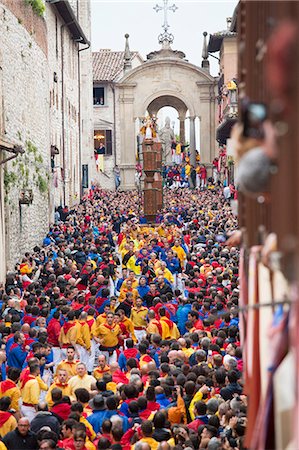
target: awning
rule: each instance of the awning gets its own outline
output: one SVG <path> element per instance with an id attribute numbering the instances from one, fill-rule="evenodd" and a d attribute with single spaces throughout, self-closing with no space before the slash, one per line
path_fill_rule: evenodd
<path id="1" fill-rule="evenodd" d="M 211 34 L 210 35 L 208 46 L 208 53 L 212 53 L 219 52 L 221 48 L 222 44 L 224 38 L 235 38 L 237 33 L 226 30 L 217 33 Z"/>
<path id="2" fill-rule="evenodd" d="M 235 118 L 228 118 L 218 126 L 216 133 L 216 140 L 221 144 L 226 144 L 227 139 L 230 138 L 231 130 L 233 126 L 237 121 L 237 119 Z"/>
<path id="3" fill-rule="evenodd" d="M 222 35 L 210 35 L 210 37 L 208 45 L 208 52 L 211 53 L 217 52 L 220 51 L 220 50 L 224 36 Z"/>

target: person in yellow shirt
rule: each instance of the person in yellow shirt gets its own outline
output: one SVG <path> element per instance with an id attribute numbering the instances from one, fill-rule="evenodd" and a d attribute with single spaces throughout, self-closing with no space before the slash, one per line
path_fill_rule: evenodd
<path id="1" fill-rule="evenodd" d="M 160 322 L 162 329 L 162 338 L 163 340 L 172 339 L 176 340 L 180 337 L 180 333 L 175 323 L 168 319 L 166 315 L 166 311 L 164 307 L 160 307 L 159 310 Z"/>
<path id="2" fill-rule="evenodd" d="M 207 278 L 207 275 L 213 270 L 213 266 L 211 266 L 209 258 L 207 258 L 204 260 L 204 264 L 200 267 L 200 272 L 203 276 L 204 274 Z"/>
<path id="3" fill-rule="evenodd" d="M 181 164 L 182 160 L 182 146 L 180 142 L 179 141 L 176 145 L 175 150 L 175 164 Z"/>
<path id="4" fill-rule="evenodd" d="M 90 354 L 87 365 L 87 369 L 89 374 L 92 373 L 94 366 L 95 362 L 96 350 L 97 345 L 93 337 L 93 332 L 96 327 L 95 310 L 94 308 L 90 308 L 87 312 L 87 321 L 86 321 L 88 325 L 90 333 L 90 345 L 91 343 L 90 350 Z"/>
<path id="5" fill-rule="evenodd" d="M 75 359 L 75 350 L 73 346 L 69 346 L 66 350 L 66 354 L 67 358 L 59 363 L 56 368 L 55 376 L 56 375 L 58 375 L 58 371 L 61 369 L 65 370 L 67 372 L 68 378 L 72 377 L 72 376 L 76 375 L 76 369 L 77 365 L 79 362 L 79 360 Z"/>
<path id="6" fill-rule="evenodd" d="M 93 329 L 93 334 L 94 334 L 96 327 L 97 327 L 105 323 L 107 319 L 107 314 L 110 312 L 114 312 L 110 310 L 110 304 L 106 304 L 104 308 L 104 313 L 98 315 L 98 317 L 96 319 L 96 325 Z"/>
<path id="7" fill-rule="evenodd" d="M 118 341 L 119 335 L 121 338 L 121 328 L 114 321 L 114 313 L 110 312 L 107 315 L 107 319 L 105 323 L 100 325 L 95 329 L 94 336 L 95 340 L 100 344 L 100 352 L 106 356 L 107 361 L 109 365 L 113 362 L 117 361 L 116 349 L 118 345 Z"/>
<path id="8" fill-rule="evenodd" d="M 117 313 L 116 313 L 119 317 L 119 324 L 120 328 L 125 328 L 126 332 L 122 334 L 124 334 L 126 335 L 125 339 L 132 338 L 135 344 L 137 342 L 137 338 L 135 334 L 133 322 L 125 315 L 125 311 L 122 309 L 118 309 Z"/>
<path id="9" fill-rule="evenodd" d="M 136 263 L 139 253 L 137 250 L 136 252 L 134 252 L 128 260 L 126 266 L 130 271 L 131 272 L 135 273 L 134 274 L 139 276 L 141 273 L 141 269 L 140 265 L 136 265 Z"/>
<path id="10" fill-rule="evenodd" d="M 57 374 L 57 378 L 51 385 L 46 395 L 45 399 L 49 406 L 50 407 L 52 407 L 54 403 L 52 399 L 51 393 L 55 388 L 59 388 L 62 392 L 63 396 L 66 396 L 71 397 L 71 389 L 67 381 L 68 379 L 68 375 L 67 371 L 63 369 L 59 369 Z"/>
<path id="11" fill-rule="evenodd" d="M 21 371 L 18 368 L 10 367 L 9 366 L 7 374 L 7 380 L 0 382 L 0 398 L 8 396 L 11 400 L 10 408 L 15 410 L 17 413 L 19 410 L 19 400 L 21 397 L 21 393 L 19 387 L 15 384 L 19 381 Z"/>
<path id="12" fill-rule="evenodd" d="M 156 318 L 155 312 L 152 310 L 150 310 L 149 309 L 148 314 L 149 323 L 146 330 L 147 331 L 147 335 L 151 335 L 158 334 L 161 336 L 162 336 L 162 327 L 160 323 Z"/>
<path id="13" fill-rule="evenodd" d="M 188 178 L 189 178 L 191 170 L 191 166 L 189 162 L 190 161 L 188 161 L 185 167 L 185 173 Z M 186 160 L 187 162 L 187 159 Z"/>
<path id="14" fill-rule="evenodd" d="M 132 270 L 130 270 L 128 276 L 124 281 L 122 285 L 123 288 L 127 287 L 127 281 L 131 280 L 131 287 L 134 289 L 136 289 L 139 283 L 135 276 L 135 272 Z"/>
<path id="15" fill-rule="evenodd" d="M 65 357 L 66 355 L 66 350 L 70 345 L 74 347 L 77 357 L 80 358 L 79 351 L 76 346 L 80 329 L 79 330 L 79 325 L 75 320 L 75 311 L 72 310 L 67 313 L 67 321 L 62 325 L 60 332 L 59 339 L 60 346 L 62 350 L 62 356 Z"/>
<path id="16" fill-rule="evenodd" d="M 132 285 L 132 281 L 128 279 L 126 281 L 126 287 L 123 287 L 123 285 L 120 289 L 119 301 L 122 302 L 125 300 L 127 292 L 128 293 L 132 293 L 133 297 L 133 301 L 135 302 L 137 297 L 138 297 L 138 293 L 137 289 L 133 288 Z"/>
<path id="17" fill-rule="evenodd" d="M 141 427 L 142 438 L 137 442 L 140 443 L 144 443 L 148 444 L 151 450 L 157 450 L 159 446 L 159 442 L 157 441 L 152 437 L 153 433 L 153 425 L 152 421 L 148 420 L 146 420 L 142 422 Z M 135 450 L 136 443 L 131 449 Z"/>
<path id="18" fill-rule="evenodd" d="M 175 239 L 174 242 L 174 244 L 172 248 L 173 252 L 175 252 L 180 262 L 180 263 L 182 270 L 185 266 L 186 256 L 186 254 L 183 248 L 180 244 L 180 240 L 179 239 Z"/>
<path id="19" fill-rule="evenodd" d="M 17 422 L 14 416 L 9 412 L 8 413 L 11 403 L 11 399 L 7 396 L 0 398 L 0 437 L 2 438 L 9 432 L 14 430 L 17 426 Z"/>
<path id="20" fill-rule="evenodd" d="M 80 355 L 80 361 L 87 365 L 90 356 L 91 342 L 91 334 L 90 329 L 87 322 L 87 312 L 81 312 L 78 322 L 79 328 L 79 332 L 78 330 L 76 345 Z"/>
<path id="21" fill-rule="evenodd" d="M 93 374 L 93 375 L 96 380 L 102 380 L 105 373 L 111 373 L 110 368 L 109 364 L 108 366 L 107 363 L 106 356 L 102 354 L 102 355 L 99 356 L 98 361 L 98 366 L 94 369 Z"/>
<path id="22" fill-rule="evenodd" d="M 160 237 L 166 237 L 167 234 L 167 230 L 165 228 L 165 224 L 163 223 L 158 227 L 157 231 Z"/>
<path id="23" fill-rule="evenodd" d="M 208 386 L 204 384 L 195 394 L 190 404 L 189 409 L 189 413 L 192 421 L 194 420 L 196 415 L 195 408 L 195 404 L 199 401 L 201 401 L 204 395 L 209 393 L 209 388 Z"/>
<path id="24" fill-rule="evenodd" d="M 160 261 L 157 257 L 157 253 L 153 251 L 150 254 L 149 262 L 149 266 L 155 271 L 159 269 L 160 267 Z"/>
<path id="25" fill-rule="evenodd" d="M 87 372 L 86 367 L 84 363 L 78 363 L 76 369 L 77 375 L 71 377 L 68 383 L 71 390 L 71 394 L 73 397 L 75 396 L 74 391 L 75 393 L 76 389 L 83 388 L 88 389 L 86 390 L 90 393 L 96 389 L 96 379 L 92 376 L 87 374 Z"/>
<path id="26" fill-rule="evenodd" d="M 111 310 L 114 314 L 115 313 L 118 301 L 117 302 L 117 297 L 113 296 L 111 297 L 110 298 L 110 312 Z"/>
<path id="27" fill-rule="evenodd" d="M 182 390 L 181 386 L 176 386 L 176 406 L 171 406 L 168 410 L 168 418 L 171 425 L 178 424 L 182 423 L 185 424 L 187 423 L 187 419 L 185 403 L 182 397 Z"/>
<path id="28" fill-rule="evenodd" d="M 146 336 L 147 318 L 148 313 L 148 309 L 144 306 L 142 306 L 143 301 L 139 296 L 136 300 L 136 306 L 135 306 L 131 309 L 131 313 L 130 318 L 134 326 L 134 332 L 139 343 L 141 342 L 142 338 Z"/>
<path id="29" fill-rule="evenodd" d="M 24 416 L 28 417 L 29 421 L 32 421 L 36 414 L 36 408 L 39 402 L 41 389 L 47 391 L 49 387 L 43 382 L 39 376 L 40 374 L 40 367 L 37 363 L 29 367 L 29 372 L 22 380 L 20 388 L 21 393 L 23 402 L 21 407 L 21 411 Z"/>
<path id="30" fill-rule="evenodd" d="M 84 409 L 83 405 L 79 402 L 74 402 L 71 407 L 71 411 L 77 414 L 79 418 L 80 423 L 82 423 L 85 425 L 86 429 L 87 438 L 91 441 L 92 441 L 96 438 L 96 434 L 92 426 L 84 416 Z"/>
<path id="31" fill-rule="evenodd" d="M 160 267 L 159 269 L 155 271 L 157 278 L 160 274 L 161 275 L 168 281 L 173 285 L 174 281 L 174 278 L 172 274 L 168 268 L 166 266 L 166 262 L 162 261 L 160 261 Z"/>
<path id="32" fill-rule="evenodd" d="M 184 338 L 179 338 L 178 341 L 179 344 L 181 349 L 188 358 L 194 353 L 194 349 L 191 348 L 191 342 L 188 338 L 188 344 Z"/>

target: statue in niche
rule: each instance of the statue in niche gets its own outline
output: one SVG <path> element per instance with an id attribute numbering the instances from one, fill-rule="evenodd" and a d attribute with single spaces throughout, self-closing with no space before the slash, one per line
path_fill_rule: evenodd
<path id="1" fill-rule="evenodd" d="M 159 139 L 162 145 L 163 157 L 163 161 L 167 162 L 171 162 L 172 143 L 175 139 L 174 131 L 171 127 L 170 122 L 170 118 L 166 117 L 164 126 L 158 133 Z"/>

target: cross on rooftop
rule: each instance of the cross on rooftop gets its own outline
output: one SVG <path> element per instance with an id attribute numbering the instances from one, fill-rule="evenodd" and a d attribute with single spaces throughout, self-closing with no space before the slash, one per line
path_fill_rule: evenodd
<path id="1" fill-rule="evenodd" d="M 159 38 L 159 42 L 162 43 L 166 41 L 169 43 L 172 43 L 174 38 L 172 34 L 168 33 L 169 24 L 168 23 L 168 11 L 172 11 L 174 12 L 179 8 L 174 4 L 170 6 L 168 4 L 168 0 L 163 0 L 163 6 L 158 5 L 158 4 L 153 8 L 157 13 L 161 11 L 164 11 L 164 22 L 162 26 L 163 30 L 164 28 L 164 33 L 160 34 Z"/>

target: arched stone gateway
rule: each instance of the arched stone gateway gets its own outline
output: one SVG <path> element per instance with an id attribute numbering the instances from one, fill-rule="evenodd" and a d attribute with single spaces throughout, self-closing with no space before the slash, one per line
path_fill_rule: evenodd
<path id="1" fill-rule="evenodd" d="M 118 102 L 117 120 L 120 132 L 120 136 L 116 145 L 117 161 L 121 170 L 122 188 L 131 189 L 134 185 L 134 181 L 136 149 L 136 120 L 144 117 L 146 110 L 150 115 L 155 114 L 164 106 L 172 106 L 177 110 L 180 123 L 180 136 L 182 140 L 188 140 L 190 144 L 191 162 L 195 164 L 195 120 L 198 116 L 200 123 L 200 147 L 201 161 L 208 164 L 213 160 L 215 153 L 215 91 L 216 83 L 215 78 L 211 76 L 205 68 L 200 68 L 183 59 L 185 55 L 181 52 L 174 51 L 169 47 L 148 55 L 148 60 L 137 67 L 126 71 L 123 77 L 118 81 L 116 91 Z M 186 117 L 190 122 L 190 136 L 185 136 L 184 124 Z"/>

